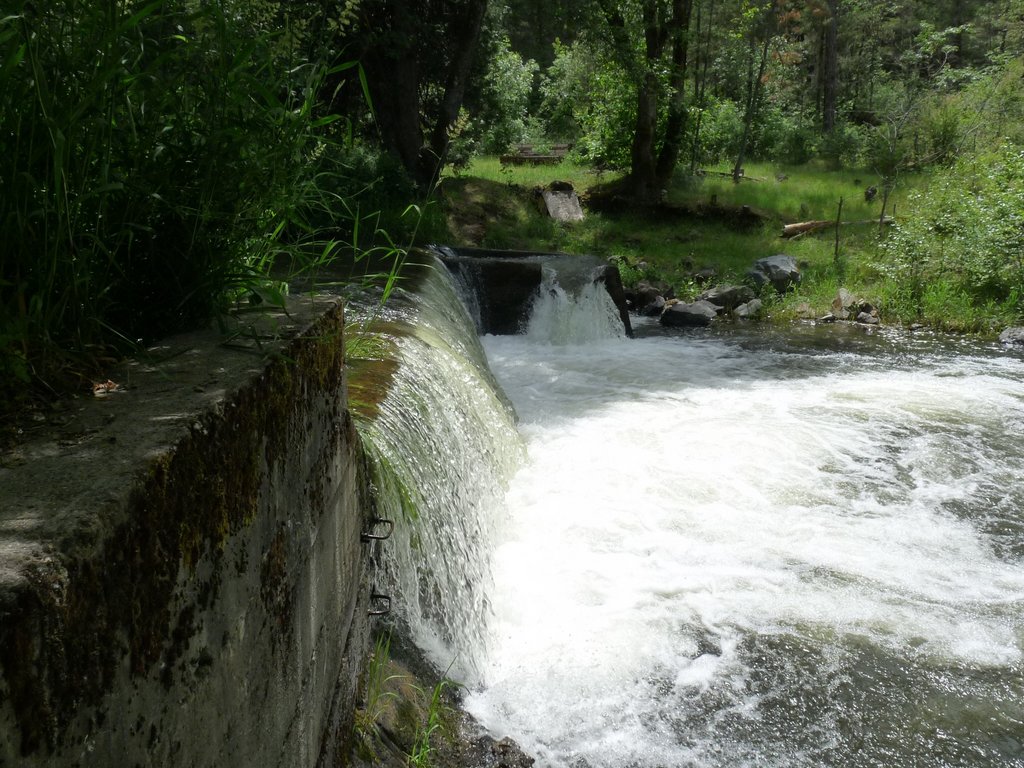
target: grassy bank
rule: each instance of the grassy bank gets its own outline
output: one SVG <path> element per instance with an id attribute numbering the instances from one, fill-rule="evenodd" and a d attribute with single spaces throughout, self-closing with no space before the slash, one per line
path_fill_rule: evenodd
<path id="1" fill-rule="evenodd" d="M 585 222 L 559 225 L 541 214 L 532 190 L 556 180 L 570 181 L 585 201 L 614 177 L 566 161 L 554 167 L 502 167 L 496 158 L 479 158 L 462 175 L 444 179 L 441 199 L 454 240 L 461 245 L 589 253 L 621 259 L 625 280 L 647 279 L 667 283 L 683 298 L 700 292 L 699 274 L 713 272 L 715 282 L 741 281 L 755 259 L 778 253 L 791 254 L 802 264 L 804 280 L 797 292 L 771 299 L 772 316 L 782 320 L 826 314 L 840 286 L 880 308 L 883 322 L 901 324 L 920 322 L 947 329 L 988 333 L 1016 320 L 1016 309 L 1010 302 L 972 300 L 945 278 L 927 282 L 916 293 L 894 273 L 890 226 L 880 229 L 881 194 L 867 201 L 866 188 L 882 186 L 875 175 L 864 169 L 831 170 L 819 165 L 793 166 L 748 164 L 744 181 L 735 185 L 722 168 L 694 178 L 679 174 L 657 211 L 626 206 L 587 212 Z M 918 215 L 911 198 L 932 179 L 926 174 L 907 175 L 900 178 L 885 211 L 897 219 Z M 787 240 L 780 237 L 783 223 L 835 219 L 842 199 L 842 221 L 859 223 L 840 228 L 837 259 L 835 229 Z M 729 221 L 691 214 L 694 209 L 713 204 L 725 210 L 748 206 L 763 215 L 763 225 L 742 230 Z"/>

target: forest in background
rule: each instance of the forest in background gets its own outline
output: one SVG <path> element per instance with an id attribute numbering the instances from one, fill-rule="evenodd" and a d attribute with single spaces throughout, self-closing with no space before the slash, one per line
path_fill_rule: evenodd
<path id="1" fill-rule="evenodd" d="M 898 320 L 929 318 L 929 306 L 957 306 L 964 327 L 984 330 L 1020 319 L 1024 294 L 1024 1 L 738 0 L 224 0 L 58 0 L 48 3 L 8 0 L 0 17 L 0 216 L 0 388 L 9 407 L 21 393 L 73 389 L 111 359 L 161 335 L 200 325 L 231 308 L 280 304 L 289 279 L 338 259 L 398 258 L 412 243 L 450 238 L 443 210 L 445 185 L 522 143 L 541 149 L 568 143 L 571 167 L 602 173 L 616 193 L 642 203 L 694 193 L 702 170 L 713 169 L 737 181 L 756 163 L 804 169 L 827 180 L 844 171 L 875 188 L 878 214 L 914 178 L 894 226 L 854 238 L 849 247 L 871 252 L 872 267 L 858 275 L 820 257 L 822 285 L 846 279 L 885 286 L 882 309 Z"/>

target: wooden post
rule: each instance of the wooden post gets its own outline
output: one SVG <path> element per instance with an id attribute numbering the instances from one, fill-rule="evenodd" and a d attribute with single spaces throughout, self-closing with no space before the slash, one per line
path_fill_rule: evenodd
<path id="1" fill-rule="evenodd" d="M 838 205 L 835 230 L 834 265 L 838 278 L 843 279 L 843 271 L 839 253 L 840 245 L 840 232 L 842 216 L 843 198 L 840 197 Z"/>

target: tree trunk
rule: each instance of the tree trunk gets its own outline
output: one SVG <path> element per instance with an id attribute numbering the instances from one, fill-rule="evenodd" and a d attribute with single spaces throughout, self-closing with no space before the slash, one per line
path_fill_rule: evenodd
<path id="1" fill-rule="evenodd" d="M 838 86 L 838 36 L 839 14 L 839 0 L 828 0 L 829 17 L 824 32 L 823 69 L 822 127 L 825 133 L 831 133 L 835 127 L 836 121 Z"/>
<path id="2" fill-rule="evenodd" d="M 410 0 L 393 0 L 372 11 L 371 28 L 378 38 L 365 54 L 363 60 L 378 129 L 385 148 L 396 156 L 415 179 L 422 144 L 422 135 L 420 127 L 419 70 L 414 44 L 417 21 L 415 13 L 408 7 Z"/>
<path id="3" fill-rule="evenodd" d="M 631 164 L 629 183 L 633 193 L 639 199 L 653 199 L 657 193 L 657 181 L 655 153 L 660 85 L 655 70 L 663 49 L 663 32 L 657 0 L 645 0 L 643 4 L 644 48 L 644 61 L 637 93 L 637 113 L 631 151 Z"/>
<path id="4" fill-rule="evenodd" d="M 685 89 L 687 66 L 689 30 L 692 11 L 692 0 L 673 0 L 671 25 L 672 51 L 672 66 L 670 76 L 670 85 L 671 91 L 664 139 L 656 166 L 657 185 L 659 189 L 667 189 L 679 159 L 687 118 L 685 98 Z"/>
<path id="5" fill-rule="evenodd" d="M 384 147 L 397 157 L 419 187 L 428 190 L 436 181 L 447 153 L 449 128 L 456 119 L 464 97 L 471 65 L 476 52 L 488 0 L 464 0 L 428 7 L 417 0 L 382 0 L 367 9 L 368 28 L 372 38 L 363 60 L 377 124 Z M 438 112 L 426 116 L 428 136 L 424 138 L 421 92 L 425 77 L 440 84 L 444 89 Z M 436 59 L 424 60 L 424 46 L 420 38 L 424 29 L 439 22 L 443 24 L 449 58 L 439 51 L 429 51 Z"/>
<path id="6" fill-rule="evenodd" d="M 457 118 L 463 101 L 471 67 L 476 54 L 487 6 L 488 0 L 468 0 L 464 14 L 458 14 L 448 32 L 458 52 L 449 65 L 441 110 L 432 129 L 429 144 L 420 154 L 416 179 L 421 186 L 431 188 L 436 182 L 444 163 L 449 143 L 449 130 Z"/>
<path id="7" fill-rule="evenodd" d="M 771 39 L 770 22 L 766 19 L 760 59 L 756 77 L 748 80 L 748 94 L 744 118 L 743 131 L 736 161 L 733 170 L 733 179 L 737 184 L 743 173 L 743 165 L 753 123 L 756 116 L 764 75 L 767 65 Z M 770 15 L 773 11 L 770 7 L 765 13 Z M 753 65 L 753 50 L 751 56 L 751 72 Z M 754 42 L 752 39 L 751 45 L 753 49 Z"/>
<path id="8" fill-rule="evenodd" d="M 634 195 L 641 199 L 651 199 L 656 195 L 657 185 L 656 163 L 654 157 L 655 136 L 657 125 L 658 99 L 658 86 L 656 74 L 648 71 L 638 89 L 636 122 L 631 150 L 631 160 L 630 183 Z"/>
<path id="9" fill-rule="evenodd" d="M 714 0 L 709 0 L 707 15 L 706 31 L 703 45 L 698 44 L 698 53 L 700 57 L 699 68 L 700 73 L 699 80 L 695 80 L 695 97 L 699 108 L 697 122 L 695 126 L 691 156 L 691 173 L 695 173 L 700 162 L 699 153 L 700 132 L 707 101 L 706 96 L 707 76 L 710 59 L 711 36 L 715 4 Z M 698 7 L 698 43 L 701 38 L 701 17 L 703 2 Z"/>

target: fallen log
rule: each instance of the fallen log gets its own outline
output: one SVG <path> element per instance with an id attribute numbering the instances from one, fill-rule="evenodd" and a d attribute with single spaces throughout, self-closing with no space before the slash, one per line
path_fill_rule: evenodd
<path id="1" fill-rule="evenodd" d="M 707 176 L 708 175 L 727 178 L 734 179 L 733 172 L 712 171 L 704 169 L 698 169 L 697 175 Z M 742 174 L 738 177 L 740 181 L 747 181 L 762 182 L 766 180 L 758 177 L 752 177 Z"/>
<path id="2" fill-rule="evenodd" d="M 828 230 L 836 226 L 837 222 L 833 220 L 814 220 L 784 225 L 781 233 L 782 237 L 787 239 L 797 237 L 809 233 Z M 868 220 L 848 221 L 838 222 L 843 226 L 872 224 L 877 226 L 880 222 L 877 218 Z M 881 225 L 891 225 L 895 220 L 890 217 L 886 217 L 881 221 Z"/>

